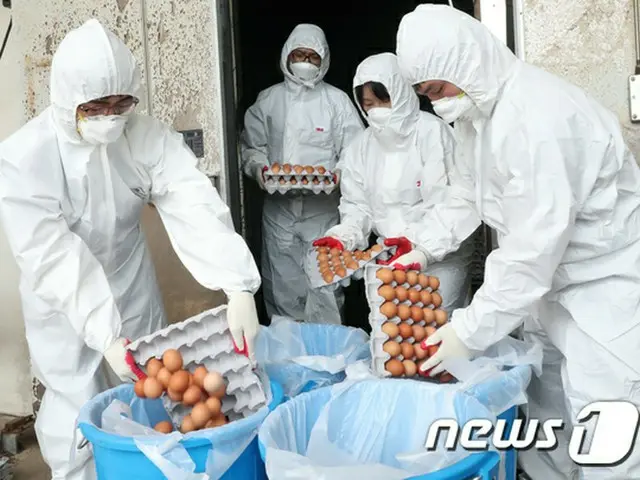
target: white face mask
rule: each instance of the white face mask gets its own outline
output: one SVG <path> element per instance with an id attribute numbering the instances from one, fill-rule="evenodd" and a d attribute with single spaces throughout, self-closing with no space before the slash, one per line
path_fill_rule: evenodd
<path id="1" fill-rule="evenodd" d="M 475 109 L 475 105 L 468 95 L 464 94 L 453 97 L 445 97 L 435 101 L 432 101 L 433 108 L 436 114 L 442 118 L 447 123 L 452 123 L 461 118 L 463 118 Z"/>
<path id="2" fill-rule="evenodd" d="M 384 130 L 388 123 L 392 113 L 391 108 L 383 107 L 376 107 L 370 109 L 367 113 L 367 120 L 369 124 L 375 131 L 380 132 Z"/>
<path id="3" fill-rule="evenodd" d="M 310 81 L 316 78 L 319 71 L 319 67 L 311 63 L 307 62 L 298 62 L 290 64 L 290 68 L 293 74 L 297 77 L 304 81 Z"/>
<path id="4" fill-rule="evenodd" d="M 82 118 L 78 120 L 78 130 L 83 139 L 89 143 L 94 145 L 107 144 L 114 142 L 120 138 L 123 133 L 128 120 L 128 115 L 112 115 L 108 116 L 99 116 Z"/>

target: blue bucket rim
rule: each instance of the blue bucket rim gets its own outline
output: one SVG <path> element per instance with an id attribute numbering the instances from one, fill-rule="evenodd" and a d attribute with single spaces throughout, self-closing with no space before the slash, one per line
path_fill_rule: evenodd
<path id="1" fill-rule="evenodd" d="M 134 437 L 129 437 L 107 432 L 92 424 L 81 422 L 78 426 L 86 440 L 93 444 L 108 445 L 110 449 L 124 451 L 140 451 L 135 443 Z M 277 382 L 269 381 L 272 395 L 272 399 L 268 406 L 269 412 L 271 412 L 284 401 L 284 395 L 282 387 Z M 185 448 L 196 448 L 211 445 L 210 439 L 203 437 L 198 437 L 194 438 L 184 438 L 180 441 Z M 119 389 L 133 389 L 133 384 L 125 384 L 108 390 L 99 394 L 96 398 L 106 395 L 110 392 Z M 251 417 L 247 417 L 224 426 L 218 427 L 218 430 L 223 429 L 229 425 L 237 426 L 251 421 Z"/>

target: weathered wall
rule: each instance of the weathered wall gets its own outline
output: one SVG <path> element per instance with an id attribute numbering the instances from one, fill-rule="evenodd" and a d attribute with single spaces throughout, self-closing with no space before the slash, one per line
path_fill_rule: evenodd
<path id="1" fill-rule="evenodd" d="M 577 0 L 566 2 L 554 0 L 523 0 L 525 53 L 527 61 L 559 75 L 584 88 L 598 100 L 617 114 L 623 127 L 626 140 L 640 161 L 640 126 L 631 124 L 629 117 L 628 94 L 628 76 L 634 73 L 635 63 L 633 5 L 632 0 Z"/>

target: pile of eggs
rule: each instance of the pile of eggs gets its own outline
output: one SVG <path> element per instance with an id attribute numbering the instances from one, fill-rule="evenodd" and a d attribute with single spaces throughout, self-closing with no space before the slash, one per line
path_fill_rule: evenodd
<path id="1" fill-rule="evenodd" d="M 378 289 L 378 294 L 383 301 L 380 307 L 380 312 L 385 319 L 381 326 L 381 330 L 388 338 L 381 348 L 391 357 L 385 364 L 385 369 L 394 377 L 412 377 L 416 375 L 428 376 L 429 372 L 419 372 L 419 368 L 428 358 L 436 353 L 438 349 L 437 345 L 427 347 L 423 342 L 441 326 L 447 323 L 447 313 L 439 308 L 442 303 L 442 297 L 437 291 L 440 285 L 439 278 L 412 271 L 406 271 L 398 269 L 380 268 L 375 275 L 382 284 Z M 444 372 L 437 378 L 444 383 L 454 379 L 448 372 Z"/>
<path id="2" fill-rule="evenodd" d="M 183 368 L 183 360 L 180 352 L 174 349 L 170 349 L 164 352 L 162 359 L 152 358 L 146 364 L 147 377 L 136 382 L 134 388 L 135 394 L 141 398 L 157 399 L 165 394 L 173 401 L 193 408 L 190 413 L 183 418 L 180 430 L 184 434 L 206 428 L 213 428 L 227 424 L 228 420 L 222 412 L 222 400 L 226 392 L 226 385 L 222 376 L 217 372 L 210 372 L 203 366 L 199 366 L 194 370 L 193 374 Z M 153 427 L 161 433 L 171 433 L 174 429 L 173 423 L 164 420 Z"/>
<path id="3" fill-rule="evenodd" d="M 325 176 L 328 173 L 325 167 L 320 166 L 316 167 L 309 165 L 306 166 L 274 163 L 266 173 L 273 176 L 284 175 L 291 175 L 304 176 L 299 181 L 304 185 L 311 183 L 315 185 L 322 183 L 329 186 L 332 182 L 331 176 Z M 288 180 L 291 185 L 297 185 L 299 179 L 291 178 Z M 280 176 L 278 180 L 280 184 L 286 184 L 287 180 L 284 176 Z"/>
<path id="4" fill-rule="evenodd" d="M 360 268 L 359 261 L 367 261 L 371 260 L 372 256 L 382 251 L 383 247 L 378 244 L 365 251 L 356 250 L 352 252 L 348 251 L 341 251 L 336 248 L 331 249 L 327 247 L 316 247 L 318 269 L 323 279 L 327 284 L 332 283 L 335 277 L 345 278 L 349 270 L 354 271 Z"/>

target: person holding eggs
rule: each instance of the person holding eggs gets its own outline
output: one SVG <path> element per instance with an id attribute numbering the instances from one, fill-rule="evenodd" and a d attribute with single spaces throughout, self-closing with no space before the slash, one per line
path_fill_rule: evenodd
<path id="1" fill-rule="evenodd" d="M 447 359 L 474 357 L 523 325 L 525 339 L 541 346 L 544 352 L 542 374 L 529 385 L 528 415 L 531 420 L 562 419 L 586 430 L 586 439 L 594 432 L 595 422 L 577 422 L 584 406 L 599 401 L 625 401 L 640 406 L 640 169 L 624 140 L 618 118 L 579 88 L 520 60 L 478 20 L 456 9 L 438 5 L 421 5 L 401 20 L 397 37 L 397 53 L 402 74 L 418 93 L 431 99 L 435 112 L 448 122 L 455 122 L 454 129 L 461 150 L 455 161 L 466 173 L 466 180 L 455 183 L 452 198 L 436 211 L 426 212 L 424 225 L 436 224 L 444 227 L 425 232 L 433 237 L 426 245 L 441 248 L 444 239 L 465 235 L 481 219 L 497 232 L 499 246 L 487 257 L 484 282 L 467 308 L 452 311 L 450 322 L 427 339 L 427 345 L 439 344 L 438 352 L 420 367 L 437 376 Z M 640 478 L 640 449 L 634 448 L 625 460 L 614 465 L 579 466 L 567 455 L 571 425 L 558 433 L 559 447 L 553 451 L 531 449 L 517 453 L 521 464 L 533 478 L 555 479 L 574 478 L 624 479 Z"/>
<path id="2" fill-rule="evenodd" d="M 357 68 L 353 82 L 356 102 L 369 123 L 369 127 L 357 137 L 345 151 L 338 165 L 341 175 L 340 223 L 326 231 L 325 236 L 315 241 L 313 245 L 350 250 L 367 247 L 370 234 L 374 232 L 385 239 L 385 245 L 397 245 L 397 255 L 389 263 L 423 271 L 429 266 L 429 271 L 440 278 L 446 311 L 464 306 L 469 295 L 470 281 L 469 269 L 474 249 L 471 235 L 479 225 L 479 221 L 459 235 L 458 250 L 445 255 L 430 246 L 427 251 L 422 248 L 423 238 L 430 239 L 432 230 L 440 228 L 439 224 L 424 224 L 425 213 L 437 207 L 447 196 L 453 170 L 454 142 L 450 127 L 434 115 L 420 111 L 418 98 L 408 83 L 401 76 L 396 57 L 393 53 L 383 53 L 366 58 Z M 426 251 L 432 256 L 427 263 Z"/>

